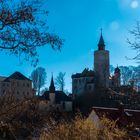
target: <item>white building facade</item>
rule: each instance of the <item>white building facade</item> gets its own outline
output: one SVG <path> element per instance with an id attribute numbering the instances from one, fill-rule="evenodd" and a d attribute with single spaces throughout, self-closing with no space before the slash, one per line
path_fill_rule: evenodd
<path id="1" fill-rule="evenodd" d="M 0 77 L 0 93 L 1 97 L 3 95 L 10 95 L 16 98 L 17 99 L 23 98 L 24 97 L 31 98 L 35 95 L 34 94 L 32 87 L 32 81 L 19 72 L 16 72 L 14 73 L 8 77 Z"/>

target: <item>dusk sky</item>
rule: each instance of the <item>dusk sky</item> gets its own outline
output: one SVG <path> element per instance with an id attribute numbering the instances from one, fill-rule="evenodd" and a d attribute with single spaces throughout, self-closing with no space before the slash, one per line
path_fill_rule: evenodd
<path id="1" fill-rule="evenodd" d="M 127 31 L 134 28 L 136 21 L 140 20 L 140 0 L 47 0 L 45 7 L 49 10 L 48 23 L 50 27 L 50 32 L 53 32 L 57 34 L 62 38 L 65 39 L 65 42 L 61 52 L 52 50 L 51 47 L 47 46 L 39 49 L 40 60 L 38 66 L 46 68 L 47 76 L 46 87 L 50 82 L 51 71 L 53 73 L 55 78 L 58 72 L 66 72 L 66 89 L 71 90 L 71 74 L 78 72 L 82 72 L 84 68 L 88 68 L 93 69 L 93 51 L 96 50 L 100 35 L 100 28 L 103 28 L 103 35 L 106 45 L 106 49 L 110 51 L 110 64 L 115 66 L 120 65 L 138 65 L 134 61 L 126 60 L 125 56 L 131 57 L 135 56 L 135 52 L 130 49 L 128 43 L 127 45 L 126 39 L 131 37 Z M 22 65 L 18 57 L 6 55 L 4 52 L 1 52 L 0 75 L 5 76 L 9 75 L 15 71 L 19 71 L 28 77 L 31 73 L 34 67 L 32 67 L 30 62 L 24 62 L 24 60 Z"/>

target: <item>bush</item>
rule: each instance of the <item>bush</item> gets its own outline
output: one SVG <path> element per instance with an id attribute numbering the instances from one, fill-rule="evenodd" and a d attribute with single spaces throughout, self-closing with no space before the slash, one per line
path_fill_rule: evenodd
<path id="1" fill-rule="evenodd" d="M 110 120 L 104 117 L 103 117 L 100 122 L 100 126 L 98 129 L 96 126 L 91 120 L 83 118 L 81 116 L 77 116 L 72 122 L 68 122 L 62 121 L 61 123 L 57 124 L 56 122 L 52 121 L 50 125 L 52 126 L 47 128 L 48 129 L 43 130 L 41 136 L 40 135 L 40 140 L 119 140 L 126 139 L 127 134 L 126 131 L 117 127 L 116 122 Z"/>

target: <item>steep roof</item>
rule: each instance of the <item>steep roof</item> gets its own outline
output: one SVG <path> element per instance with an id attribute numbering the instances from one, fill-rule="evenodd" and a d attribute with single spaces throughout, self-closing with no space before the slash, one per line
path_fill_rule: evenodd
<path id="1" fill-rule="evenodd" d="M 98 45 L 98 50 L 105 50 L 105 45 L 102 33 L 102 28 L 101 30 L 101 34 L 100 39 Z"/>
<path id="2" fill-rule="evenodd" d="M 89 68 L 85 68 L 82 73 L 77 73 L 73 75 L 72 74 L 72 78 L 76 78 L 85 77 L 91 77 L 95 76 L 95 72 L 92 70 L 87 69 Z"/>
<path id="3" fill-rule="evenodd" d="M 55 91 L 55 96 L 56 98 L 55 99 L 56 103 L 60 103 L 62 101 L 72 101 L 70 97 L 66 95 L 63 91 Z M 49 91 L 45 91 L 43 95 L 41 96 L 47 100 L 51 100 L 49 98 L 49 94 L 50 92 Z"/>
<path id="4" fill-rule="evenodd" d="M 4 81 L 7 82 L 11 79 L 21 80 L 25 80 L 32 81 L 30 79 L 26 77 L 22 74 L 19 72 L 14 72 L 14 73 L 5 79 Z"/>
<path id="5" fill-rule="evenodd" d="M 115 73 L 120 73 L 120 71 L 121 71 L 119 67 L 117 66 L 115 69 Z"/>
<path id="6" fill-rule="evenodd" d="M 55 88 L 54 84 L 53 75 L 52 76 L 50 85 L 49 90 L 51 93 L 55 92 Z"/>

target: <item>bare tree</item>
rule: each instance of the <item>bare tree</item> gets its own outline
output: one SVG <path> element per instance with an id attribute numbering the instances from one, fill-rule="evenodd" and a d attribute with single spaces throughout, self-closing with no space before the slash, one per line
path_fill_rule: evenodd
<path id="1" fill-rule="evenodd" d="M 58 76 L 56 77 L 55 82 L 56 85 L 59 90 L 64 91 L 65 83 L 65 77 L 66 73 L 65 72 L 63 73 L 64 72 L 59 72 Z"/>
<path id="2" fill-rule="evenodd" d="M 31 74 L 31 78 L 33 83 L 33 87 L 38 93 L 38 97 L 40 95 L 40 91 L 41 87 L 43 87 L 45 83 L 46 79 L 46 72 L 44 68 L 40 67 L 36 68 Z"/>
<path id="3" fill-rule="evenodd" d="M 129 40 L 131 39 L 127 39 L 127 41 L 132 49 L 137 51 L 135 52 L 137 53 L 135 57 L 131 59 L 138 61 L 139 63 L 140 61 L 140 22 L 138 21 L 137 20 L 136 25 L 133 30 L 132 30 L 128 32 L 132 35 L 133 39 Z"/>
<path id="4" fill-rule="evenodd" d="M 30 60 L 32 65 L 36 66 L 36 65 L 38 61 L 38 57 L 37 48 L 45 46 L 46 44 L 50 45 L 54 49 L 59 49 L 61 48 L 63 44 L 63 40 L 58 37 L 57 35 L 49 33 L 48 28 L 47 22 L 46 18 L 48 14 L 48 11 L 44 10 L 43 5 L 44 5 L 43 0 L 22 0 L 18 1 L 6 0 L 0 0 L 0 49 L 3 50 L 7 51 L 9 54 L 13 54 L 19 57 L 25 58 L 26 61 Z"/>
<path id="5" fill-rule="evenodd" d="M 121 66 L 119 67 L 121 71 L 121 80 L 123 85 L 128 85 L 130 81 L 132 78 L 133 71 L 128 67 L 126 66 Z"/>

